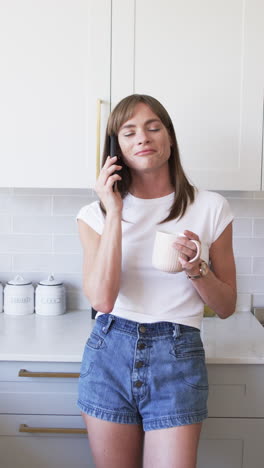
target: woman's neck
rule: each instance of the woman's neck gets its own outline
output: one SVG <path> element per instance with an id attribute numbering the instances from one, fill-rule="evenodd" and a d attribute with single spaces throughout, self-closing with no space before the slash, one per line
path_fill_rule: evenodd
<path id="1" fill-rule="evenodd" d="M 147 199 L 159 198 L 170 194 L 175 191 L 172 185 L 169 177 L 162 177 L 150 174 L 146 175 L 147 174 L 132 174 L 132 182 L 130 187 L 129 192 L 136 197 L 140 198 Z"/>

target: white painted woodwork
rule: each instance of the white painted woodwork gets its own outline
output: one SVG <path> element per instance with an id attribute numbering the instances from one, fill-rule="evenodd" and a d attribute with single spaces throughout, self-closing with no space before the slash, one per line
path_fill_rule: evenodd
<path id="1" fill-rule="evenodd" d="M 198 454 L 198 459 L 197 468 L 263 468 L 263 443 L 264 423 L 264 419 L 254 419 L 210 418 L 204 422 Z"/>
<path id="2" fill-rule="evenodd" d="M 0 187 L 52 187 L 85 188 L 93 186 L 95 181 L 96 129 L 96 102 L 99 97 L 102 101 L 102 134 L 110 107 L 110 62 L 111 2 L 107 0 L 48 0 L 44 1 L 22 0 L 2 0 L 0 7 L 0 126 L 1 130 L 0 145 L 1 168 L 0 173 Z"/>
<path id="3" fill-rule="evenodd" d="M 147 0 L 141 1 L 113 0 L 113 15 L 112 100 L 114 105 L 123 97 L 134 92 L 152 95 L 161 101 L 168 110 L 174 123 L 183 165 L 191 181 L 201 188 L 220 190 L 261 190 L 261 167 L 262 149 L 264 65 L 263 56 L 264 30 L 263 26 L 264 4 L 263 0 L 200 0 Z M 134 67 L 130 66 L 132 56 Z M 119 21 L 123 15 L 124 21 Z"/>
<path id="4" fill-rule="evenodd" d="M 20 433 L 19 428 L 20 424 L 26 424 L 31 427 L 56 428 L 85 428 L 81 416 L 66 416 L 44 415 L 36 414 L 38 415 L 0 415 L 0 457 L 1 467 L 6 468 L 26 468 L 30 467 L 43 468 L 95 468 L 92 458 L 87 436 L 78 434 L 66 434 Z"/>

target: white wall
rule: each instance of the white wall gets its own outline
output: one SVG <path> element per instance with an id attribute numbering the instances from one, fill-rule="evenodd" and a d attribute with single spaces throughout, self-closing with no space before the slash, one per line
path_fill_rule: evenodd
<path id="1" fill-rule="evenodd" d="M 97 198 L 92 190 L 37 189 L 0 189 L 0 280 L 4 283 L 12 278 L 18 273 L 31 280 L 35 283 L 44 278 L 52 271 L 58 279 L 65 282 L 67 290 L 67 300 L 68 308 L 88 308 L 89 304 L 82 294 L 81 287 L 82 256 L 81 247 L 79 241 L 75 216 L 80 207 Z M 264 192 L 219 192 L 229 200 L 235 216 L 234 229 L 234 247 L 237 269 L 238 291 L 241 295 L 241 301 L 249 299 L 245 293 L 252 293 L 254 306 L 264 306 Z"/>

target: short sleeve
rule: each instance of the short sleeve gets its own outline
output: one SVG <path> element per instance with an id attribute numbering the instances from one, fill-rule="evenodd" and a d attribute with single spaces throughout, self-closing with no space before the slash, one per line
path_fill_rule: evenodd
<path id="1" fill-rule="evenodd" d="M 96 201 L 92 203 L 81 208 L 76 217 L 76 222 L 79 218 L 80 219 L 90 226 L 93 229 L 99 234 L 101 235 L 103 231 L 104 225 L 104 215 L 100 207 L 99 201 Z"/>
<path id="2" fill-rule="evenodd" d="M 218 194 L 218 207 L 216 213 L 214 231 L 212 242 L 214 242 L 222 233 L 229 223 L 233 221 L 234 217 L 229 204 L 227 200 L 222 196 Z"/>

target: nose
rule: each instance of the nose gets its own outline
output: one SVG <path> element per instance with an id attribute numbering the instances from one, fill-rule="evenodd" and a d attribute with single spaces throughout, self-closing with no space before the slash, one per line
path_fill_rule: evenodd
<path id="1" fill-rule="evenodd" d="M 150 140 L 149 136 L 145 130 L 140 130 L 137 135 L 138 139 L 137 137 L 137 144 L 140 145 L 141 145 L 149 143 Z"/>

